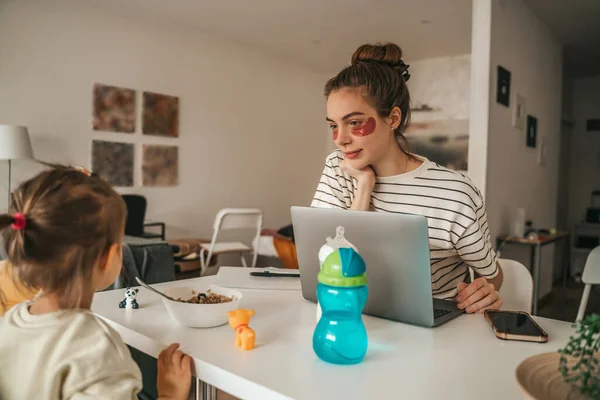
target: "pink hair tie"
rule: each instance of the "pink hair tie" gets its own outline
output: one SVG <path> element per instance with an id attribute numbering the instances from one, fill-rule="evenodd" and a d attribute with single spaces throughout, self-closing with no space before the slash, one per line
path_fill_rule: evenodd
<path id="1" fill-rule="evenodd" d="M 15 213 L 13 216 L 13 222 L 11 225 L 12 228 L 16 230 L 22 230 L 26 227 L 27 223 L 24 214 L 20 213 Z"/>

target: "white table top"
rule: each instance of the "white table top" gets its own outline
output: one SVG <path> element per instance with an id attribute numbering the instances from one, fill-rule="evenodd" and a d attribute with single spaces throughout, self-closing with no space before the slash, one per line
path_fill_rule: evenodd
<path id="1" fill-rule="evenodd" d="M 220 267 L 213 284 L 225 287 L 239 289 L 275 290 L 292 290 L 301 291 L 300 278 L 278 277 L 269 278 L 259 277 L 254 277 L 250 276 L 250 272 L 263 272 L 267 271 L 284 274 L 299 274 L 298 270 L 294 270 L 275 268 L 271 267 L 267 268 L 248 268 L 240 269 L 240 267 Z"/>
<path id="2" fill-rule="evenodd" d="M 516 366 L 529 355 L 556 350 L 564 346 L 573 331 L 569 323 L 541 318 L 535 318 L 549 336 L 549 342 L 545 344 L 497 340 L 483 315 L 463 315 L 435 329 L 422 328 L 365 316 L 364 319 L 369 337 L 369 349 L 364 362 L 354 366 L 335 366 L 319 361 L 312 349 L 312 336 L 315 325 L 316 305 L 302 299 L 300 292 L 243 289 L 242 307 L 255 309 L 256 313 L 249 324 L 256 332 L 256 349 L 245 352 L 234 346 L 234 331 L 227 325 L 209 329 L 195 329 L 179 326 L 170 318 L 159 296 L 141 288 L 137 298 L 141 308 L 137 310 L 118 309 L 118 304 L 124 297 L 123 289 L 97 293 L 92 306 L 94 312 L 107 320 L 121 335 L 127 344 L 155 357 L 168 343 L 179 342 L 183 351 L 193 356 L 197 376 L 202 380 L 242 399 L 383 399 L 391 398 L 420 399 L 517 399 L 521 397 L 514 376 Z M 154 285 L 159 289 L 174 286 L 193 286 L 214 281 L 214 276 Z"/>

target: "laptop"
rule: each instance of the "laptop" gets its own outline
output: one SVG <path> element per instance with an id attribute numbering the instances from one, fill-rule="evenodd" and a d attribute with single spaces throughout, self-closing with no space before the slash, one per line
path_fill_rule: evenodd
<path id="1" fill-rule="evenodd" d="M 319 267 L 318 252 L 328 236 L 334 238 L 338 226 L 345 227 L 345 236 L 357 249 L 366 262 L 369 293 L 364 313 L 369 315 L 420 326 L 429 327 L 438 326 L 465 312 L 457 308 L 455 301 L 433 299 L 427 219 L 423 216 L 391 213 L 349 211 L 345 210 L 302 207 L 292 207 L 291 211 L 300 273 L 302 295 L 307 300 L 317 303 L 316 290 Z"/>

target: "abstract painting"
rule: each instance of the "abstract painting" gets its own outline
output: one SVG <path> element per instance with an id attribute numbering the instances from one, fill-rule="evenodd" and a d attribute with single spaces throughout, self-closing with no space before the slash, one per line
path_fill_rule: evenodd
<path id="1" fill-rule="evenodd" d="M 93 130 L 114 132 L 131 133 L 135 132 L 135 102 L 136 94 L 135 90 L 105 85 L 96 83 L 94 86 L 93 93 Z"/>
<path id="2" fill-rule="evenodd" d="M 410 151 L 448 168 L 461 171 L 467 171 L 468 163 L 468 151 L 469 125 L 467 119 L 457 120 L 448 119 L 450 120 L 437 120 L 418 122 L 414 122 L 409 125 L 406 132 L 406 138 Z"/>
<path id="3" fill-rule="evenodd" d="M 142 181 L 144 186 L 174 186 L 178 184 L 178 147 L 174 146 L 148 145 L 143 145 L 142 158 Z"/>
<path id="4" fill-rule="evenodd" d="M 142 130 L 144 135 L 154 135 L 172 137 L 179 137 L 179 98 L 166 95 L 147 92 L 143 92 L 143 121 Z"/>
<path id="5" fill-rule="evenodd" d="M 94 140 L 92 143 L 92 171 L 114 186 L 124 187 L 133 186 L 134 156 L 134 144 Z"/>

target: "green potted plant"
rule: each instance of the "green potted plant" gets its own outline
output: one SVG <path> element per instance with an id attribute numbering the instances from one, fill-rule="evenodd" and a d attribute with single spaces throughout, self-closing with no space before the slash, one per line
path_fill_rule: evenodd
<path id="1" fill-rule="evenodd" d="M 561 353 L 559 365 L 559 369 L 565 381 L 577 387 L 582 395 L 587 396 L 593 399 L 600 399 L 600 315 L 593 314 L 576 324 L 576 330 L 575 335 L 571 336 L 565 348 L 558 351 Z"/>

